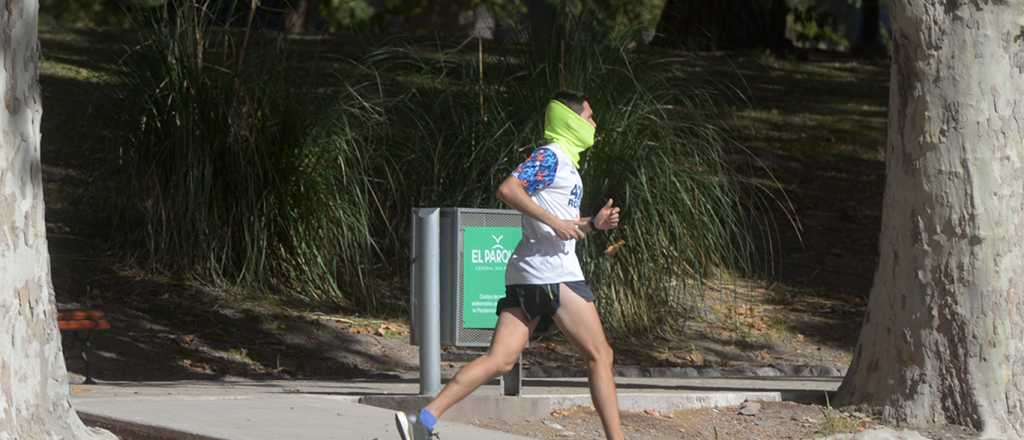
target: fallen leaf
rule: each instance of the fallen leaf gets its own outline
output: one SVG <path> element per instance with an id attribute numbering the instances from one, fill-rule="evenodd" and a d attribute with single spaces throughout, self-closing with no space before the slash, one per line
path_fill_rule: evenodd
<path id="1" fill-rule="evenodd" d="M 703 366 L 705 362 L 704 356 L 698 351 L 692 351 L 687 355 L 685 359 L 691 364 L 697 366 Z"/>
<path id="2" fill-rule="evenodd" d="M 620 249 L 625 245 L 625 241 L 621 239 L 611 245 L 607 247 L 604 253 L 607 256 L 613 256 L 618 253 Z"/>
<path id="3" fill-rule="evenodd" d="M 548 426 L 556 430 L 561 431 L 565 429 L 564 427 L 557 423 L 545 420 L 543 423 Z"/>
<path id="4" fill-rule="evenodd" d="M 745 401 L 740 407 L 738 412 L 742 415 L 750 416 L 754 416 L 758 414 L 761 410 L 761 406 L 758 402 Z"/>

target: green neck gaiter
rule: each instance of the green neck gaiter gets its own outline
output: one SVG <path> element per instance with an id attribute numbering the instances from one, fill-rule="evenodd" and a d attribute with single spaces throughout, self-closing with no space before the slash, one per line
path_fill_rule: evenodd
<path id="1" fill-rule="evenodd" d="M 545 117 L 544 135 L 547 140 L 557 143 L 569 156 L 578 169 L 580 154 L 594 144 L 595 128 L 578 114 L 559 101 L 551 100 L 547 107 Z"/>

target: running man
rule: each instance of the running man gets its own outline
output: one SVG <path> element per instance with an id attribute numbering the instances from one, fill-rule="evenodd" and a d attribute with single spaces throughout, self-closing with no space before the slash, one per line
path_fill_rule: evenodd
<path id="1" fill-rule="evenodd" d="M 413 428 L 432 433 L 437 420 L 450 408 L 486 382 L 511 370 L 535 329 L 544 331 L 553 321 L 588 362 L 591 396 L 608 440 L 623 440 L 613 369 L 613 351 L 608 343 L 594 303 L 594 296 L 586 282 L 575 250 L 577 242 L 593 231 L 617 228 L 619 221 L 619 210 L 610 199 L 593 217 L 580 218 L 580 205 L 584 191 L 578 168 L 581 153 L 593 145 L 596 123 L 588 99 L 579 93 L 563 91 L 556 94 L 546 108 L 544 134 L 549 144 L 537 148 L 498 188 L 496 196 L 509 206 L 521 212 L 523 237 L 510 259 L 506 271 L 506 295 L 497 305 L 498 321 L 488 352 L 462 368 L 434 399 L 416 415 L 394 414 L 402 440 L 413 440 Z"/>

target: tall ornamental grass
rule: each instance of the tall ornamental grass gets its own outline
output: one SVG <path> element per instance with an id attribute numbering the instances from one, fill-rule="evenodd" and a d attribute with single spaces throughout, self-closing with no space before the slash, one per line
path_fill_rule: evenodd
<path id="1" fill-rule="evenodd" d="M 381 177 L 363 140 L 383 130 L 381 115 L 351 92 L 328 102 L 302 90 L 309 73 L 294 68 L 298 61 L 281 39 L 244 31 L 216 27 L 208 3 L 181 1 L 173 12 L 153 15 L 143 28 L 142 42 L 125 60 L 126 101 L 132 109 L 134 132 L 114 172 L 124 179 L 116 201 L 130 232 L 122 241 L 158 268 L 215 286 L 254 290 L 308 301 L 375 310 L 381 297 L 371 275 L 380 272 L 380 252 L 375 243 L 381 201 L 375 187 Z"/>
<path id="2" fill-rule="evenodd" d="M 702 89 L 679 60 L 648 56 L 577 25 L 562 29 L 555 42 L 503 43 L 450 42 L 401 38 L 362 44 L 364 55 L 330 72 L 302 73 L 290 59 L 299 56 L 286 42 L 246 32 L 214 29 L 201 8 L 178 8 L 175 16 L 157 22 L 126 64 L 128 94 L 142 111 L 118 171 L 125 181 L 120 211 L 133 232 L 125 243 L 146 255 L 154 265 L 210 284 L 275 294 L 317 305 L 349 306 L 361 311 L 400 310 L 407 297 L 410 210 L 419 206 L 500 207 L 494 196 L 495 187 L 542 142 L 543 107 L 554 92 L 567 87 L 589 94 L 599 123 L 597 145 L 585 155 L 581 171 L 585 182 L 584 214 L 591 215 L 610 197 L 623 209 L 622 227 L 614 232 L 594 234 L 579 246 L 586 271 L 598 293 L 600 310 L 613 331 L 647 331 L 687 316 L 698 303 L 704 280 L 755 271 L 763 244 L 757 240 L 767 220 L 762 189 L 744 183 L 724 162 L 727 138 L 717 123 L 724 109 L 718 89 Z M 328 87 L 308 87 L 301 78 L 323 77 L 326 73 L 338 76 Z M 605 255 L 608 245 L 625 242 L 614 256 Z"/>
<path id="3" fill-rule="evenodd" d="M 362 62 L 380 78 L 391 78 L 381 88 L 401 91 L 388 113 L 394 127 L 405 127 L 404 136 L 388 145 L 400 170 L 400 186 L 391 190 L 402 212 L 414 206 L 501 207 L 493 195 L 495 188 L 534 147 L 542 144 L 543 107 L 553 92 L 565 87 L 583 91 L 590 97 L 598 125 L 598 142 L 584 157 L 581 168 L 585 189 L 583 215 L 592 215 L 611 197 L 623 211 L 622 226 L 614 232 L 592 234 L 579 249 L 588 276 L 598 293 L 599 307 L 606 322 L 617 331 L 635 332 L 649 330 L 690 315 L 700 304 L 705 280 L 752 273 L 764 269 L 765 225 L 769 224 L 767 189 L 741 179 L 726 163 L 725 150 L 730 141 L 718 122 L 725 112 L 726 88 L 706 89 L 693 85 L 711 83 L 684 70 L 681 60 L 649 57 L 627 49 L 628 34 L 617 44 L 580 26 L 562 32 L 563 43 L 556 41 L 547 46 L 499 45 L 485 52 L 481 81 L 478 54 L 476 44 L 442 48 L 436 43 L 400 46 L 391 44 L 370 53 Z M 607 256 L 606 249 L 619 242 L 619 252 Z"/>

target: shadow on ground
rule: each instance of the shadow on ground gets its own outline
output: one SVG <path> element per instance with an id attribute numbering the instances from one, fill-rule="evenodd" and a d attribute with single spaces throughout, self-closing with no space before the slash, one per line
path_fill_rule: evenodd
<path id="1" fill-rule="evenodd" d="M 772 268 L 763 280 L 771 294 L 764 302 L 779 309 L 776 313 L 787 333 L 807 338 L 826 348 L 849 353 L 857 339 L 877 262 L 882 200 L 885 178 L 884 153 L 888 99 L 888 63 L 858 60 L 839 54 L 810 51 L 803 60 L 779 59 L 755 53 L 674 54 L 676 68 L 693 71 L 704 87 L 715 90 L 731 104 L 732 114 L 724 123 L 736 145 L 730 156 L 735 170 L 755 181 L 777 180 L 786 193 L 771 193 L 768 202 L 773 212 L 776 252 L 766 257 Z M 789 206 L 792 218 L 777 206 Z"/>

